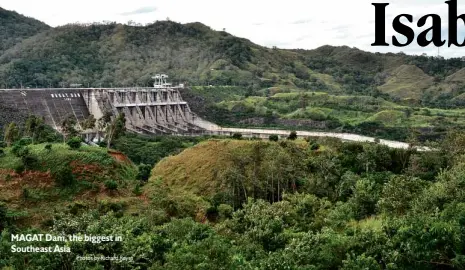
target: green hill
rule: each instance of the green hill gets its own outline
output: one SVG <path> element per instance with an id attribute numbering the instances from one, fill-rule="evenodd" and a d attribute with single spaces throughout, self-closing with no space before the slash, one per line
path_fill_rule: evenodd
<path id="1" fill-rule="evenodd" d="M 254 151 L 261 155 L 261 160 L 267 160 L 271 159 L 272 155 L 286 155 L 286 148 L 281 147 L 276 143 L 256 141 L 226 140 L 210 140 L 187 149 L 177 155 L 165 158 L 156 165 L 152 172 L 152 182 L 160 177 L 163 181 L 167 185 L 194 192 L 198 194 L 209 195 L 213 194 L 226 188 L 227 183 L 218 182 L 218 179 L 225 179 L 231 171 L 238 159 L 243 159 L 244 171 L 252 170 Z M 247 182 L 245 185 L 250 189 L 251 182 Z M 299 143 L 304 146 L 304 141 Z"/>
<path id="2" fill-rule="evenodd" d="M 416 66 L 410 65 L 402 65 L 392 71 L 386 83 L 379 87 L 381 91 L 395 97 L 402 99 L 413 99 L 418 100 L 421 98 L 423 91 L 433 85 L 433 78 L 424 73 L 421 69 Z"/>
<path id="3" fill-rule="evenodd" d="M 18 145 L 1 149 L 0 160 L 0 202 L 4 202 L 9 208 L 17 214 L 16 220 L 23 225 L 33 225 L 37 226 L 51 218 L 55 212 L 61 212 L 70 209 L 76 203 L 92 207 L 102 207 L 107 202 L 120 202 L 133 201 L 133 205 L 141 200 L 131 192 L 138 181 L 134 179 L 137 172 L 136 167 L 116 153 L 109 153 L 103 148 L 84 146 L 77 150 L 70 149 L 66 144 L 53 143 L 48 150 L 45 144 L 27 145 L 18 149 Z M 117 188 L 113 190 L 107 185 L 109 181 L 116 184 Z"/>
<path id="4" fill-rule="evenodd" d="M 49 26 L 39 21 L 32 18 L 26 17 L 17 13 L 17 12 L 5 10 L 0 7 L 0 55 L 6 50 L 21 42 L 24 39 L 35 35 L 40 32 L 44 31 L 50 28 Z"/>

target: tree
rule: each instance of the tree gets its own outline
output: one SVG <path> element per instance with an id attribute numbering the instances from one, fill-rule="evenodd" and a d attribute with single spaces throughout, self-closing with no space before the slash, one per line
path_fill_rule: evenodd
<path id="1" fill-rule="evenodd" d="M 410 202 L 412 202 L 420 191 L 427 186 L 426 182 L 420 179 L 406 176 L 394 176 L 390 181 L 385 184 L 382 191 L 380 200 L 378 201 L 377 206 L 383 213 L 394 215 L 400 215 L 406 213 L 410 206 Z"/>
<path id="2" fill-rule="evenodd" d="M 94 130 L 94 129 L 96 125 L 97 120 L 95 118 L 93 114 L 90 114 L 88 118 L 86 120 L 82 121 L 81 125 L 83 129 L 89 129 Z"/>
<path id="3" fill-rule="evenodd" d="M 118 138 L 119 137 L 124 134 L 125 130 L 125 125 L 126 121 L 124 113 L 120 113 L 117 117 L 112 120 L 106 127 L 106 133 L 107 149 L 109 149 L 113 140 Z"/>
<path id="4" fill-rule="evenodd" d="M 11 122 L 13 123 L 10 123 L 5 131 L 4 140 L 7 144 L 8 147 L 19 138 L 19 129 L 16 124 L 17 123 Z"/>
<path id="5" fill-rule="evenodd" d="M 145 182 L 148 181 L 149 178 L 151 174 L 152 166 L 150 165 L 145 164 L 141 164 L 138 166 L 138 170 L 137 179 Z"/>
<path id="6" fill-rule="evenodd" d="M 37 138 L 38 134 L 38 133 L 44 129 L 44 120 L 41 118 L 32 115 L 27 118 L 25 125 L 25 129 L 26 135 L 32 138 L 32 142 L 34 143 L 34 139 Z"/>
<path id="7" fill-rule="evenodd" d="M 111 122 L 112 113 L 108 111 L 105 111 L 102 117 L 98 119 L 97 123 L 97 127 L 99 138 L 99 142 L 102 133 L 105 133 L 108 126 Z"/>
<path id="8" fill-rule="evenodd" d="M 64 141 L 62 142 L 65 142 L 68 138 L 77 136 L 78 134 L 78 132 L 75 127 L 76 123 L 76 119 L 72 116 L 67 116 L 69 117 L 64 118 L 62 122 L 62 127 L 61 125 L 63 135 L 64 137 Z"/>

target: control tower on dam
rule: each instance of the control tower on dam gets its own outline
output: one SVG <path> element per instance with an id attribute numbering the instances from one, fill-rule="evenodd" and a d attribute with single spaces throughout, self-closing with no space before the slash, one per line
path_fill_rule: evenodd
<path id="1" fill-rule="evenodd" d="M 165 81 L 168 76 L 163 74 L 154 76 L 155 82 L 154 87 L 102 88 L 59 88 L 47 89 L 43 88 L 33 89 L 0 89 L 0 103 L 5 107 L 12 107 L 31 115 L 43 116 L 46 123 L 58 130 L 61 130 L 61 123 L 68 117 L 74 117 L 78 125 L 92 114 L 97 119 L 101 118 L 106 112 L 110 112 L 113 116 L 124 113 L 126 120 L 126 128 L 137 133 L 154 134 L 190 134 L 203 133 L 206 129 L 196 124 L 200 120 L 190 109 L 189 105 L 182 98 L 180 92 L 184 85 L 173 86 Z"/>

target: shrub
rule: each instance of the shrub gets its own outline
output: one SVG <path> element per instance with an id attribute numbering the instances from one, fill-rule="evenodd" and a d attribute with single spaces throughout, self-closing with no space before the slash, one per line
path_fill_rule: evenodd
<path id="1" fill-rule="evenodd" d="M 8 146 L 7 145 L 6 142 L 2 141 L 0 141 L 0 148 L 4 148 Z"/>
<path id="2" fill-rule="evenodd" d="M 288 137 L 289 140 L 296 140 L 297 138 L 297 132 L 295 131 L 291 131 Z"/>
<path id="3" fill-rule="evenodd" d="M 25 156 L 29 154 L 29 150 L 28 148 L 23 146 L 23 145 L 18 144 L 14 144 L 11 151 L 16 157 L 21 157 Z"/>
<path id="4" fill-rule="evenodd" d="M 52 173 L 52 175 L 57 185 L 67 187 L 65 186 L 70 186 L 74 183 L 75 179 L 74 175 L 73 174 L 71 166 L 68 164 L 66 164 L 55 169 Z"/>
<path id="5" fill-rule="evenodd" d="M 145 182 L 148 181 L 149 178 L 151 174 L 152 166 L 145 164 L 140 164 L 138 167 L 138 172 L 137 179 Z"/>
<path id="6" fill-rule="evenodd" d="M 279 136 L 275 134 L 271 135 L 269 137 L 270 142 L 271 141 L 275 141 L 276 143 L 279 139 Z"/>
<path id="7" fill-rule="evenodd" d="M 36 165 L 38 161 L 37 158 L 30 154 L 29 148 L 28 148 L 24 146 L 19 143 L 18 143 L 14 145 L 12 149 L 12 153 L 17 157 L 21 158 L 22 164 L 25 168 L 26 169 L 33 169 Z"/>
<path id="8" fill-rule="evenodd" d="M 10 219 L 8 216 L 8 209 L 6 203 L 0 201 L 0 229 L 2 229 L 8 225 L 9 225 L 10 221 Z"/>
<path id="9" fill-rule="evenodd" d="M 16 165 L 14 168 L 15 173 L 20 174 L 21 174 L 25 171 L 25 167 L 23 163 Z"/>
<path id="10" fill-rule="evenodd" d="M 218 210 L 219 216 L 221 219 L 227 219 L 232 217 L 234 211 L 232 207 L 232 206 L 225 204 L 221 204 L 218 206 Z"/>
<path id="11" fill-rule="evenodd" d="M 115 181 L 111 180 L 108 180 L 104 182 L 105 187 L 109 190 L 117 190 L 118 186 L 118 185 Z"/>
<path id="12" fill-rule="evenodd" d="M 242 139 L 242 134 L 238 133 L 234 133 L 232 136 L 232 138 L 238 140 Z"/>
<path id="13" fill-rule="evenodd" d="M 133 194 L 137 196 L 139 196 L 143 193 L 142 192 L 140 184 L 137 184 L 133 190 Z"/>
<path id="14" fill-rule="evenodd" d="M 70 139 L 67 142 L 68 146 L 72 149 L 79 149 L 81 145 L 82 140 L 80 140 L 82 139 L 78 137 L 74 137 Z"/>
<path id="15" fill-rule="evenodd" d="M 313 143 L 312 145 L 311 143 L 310 150 L 315 151 L 319 149 L 320 147 L 321 146 L 317 143 Z"/>
<path id="16" fill-rule="evenodd" d="M 29 153 L 21 157 L 21 159 L 26 169 L 34 169 L 38 163 L 38 159 L 30 154 Z"/>
<path id="17" fill-rule="evenodd" d="M 31 145 L 32 143 L 32 138 L 26 137 L 22 138 L 15 144 L 21 145 L 19 146 L 24 146 Z"/>

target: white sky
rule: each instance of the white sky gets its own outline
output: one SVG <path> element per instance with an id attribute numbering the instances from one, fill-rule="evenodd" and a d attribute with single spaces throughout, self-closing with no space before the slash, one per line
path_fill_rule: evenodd
<path id="1" fill-rule="evenodd" d="M 346 45 L 373 52 L 404 52 L 410 54 L 420 54 L 437 55 L 438 49 L 432 45 L 421 49 L 415 41 L 407 47 L 399 48 L 393 46 L 385 47 L 371 47 L 374 40 L 374 29 L 375 9 L 371 2 L 385 2 L 391 4 L 387 7 L 386 32 L 389 37 L 394 34 L 392 27 L 392 18 L 402 13 L 412 14 L 415 18 L 412 26 L 417 34 L 423 29 L 430 27 L 430 21 L 421 29 L 414 27 L 421 16 L 426 14 L 435 13 L 441 16 L 443 23 L 443 36 L 447 39 L 448 7 L 444 0 L 328 0 L 324 1 L 308 0 L 289 0 L 285 1 L 271 0 L 149 0 L 114 1 L 106 0 L 77 0 L 73 1 L 61 0 L 0 0 L 0 6 L 9 10 L 14 10 L 24 15 L 35 18 L 53 26 L 76 22 L 115 21 L 125 23 L 131 20 L 144 24 L 168 18 L 173 21 L 184 23 L 191 22 L 201 22 L 217 30 L 225 29 L 231 34 L 249 39 L 258 44 L 271 47 L 313 49 L 323 45 Z M 454 47 L 448 48 L 446 43 L 439 51 L 444 57 L 465 56 L 465 48 Z M 465 25 L 458 21 L 459 41 L 465 36 Z M 458 0 L 458 14 L 465 13 L 465 1 Z M 386 42 L 391 43 L 391 37 Z"/>

